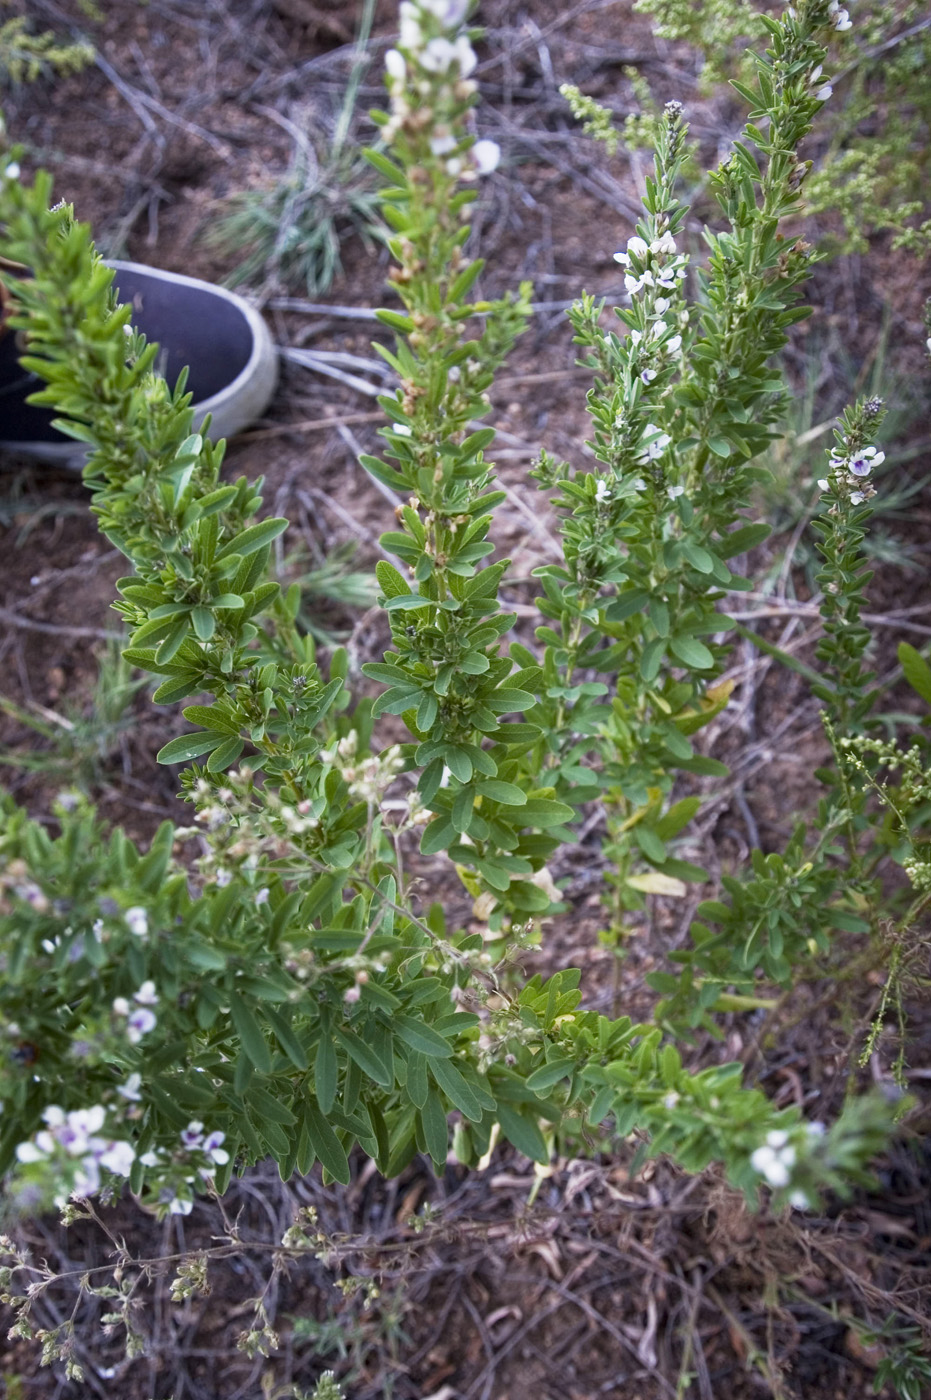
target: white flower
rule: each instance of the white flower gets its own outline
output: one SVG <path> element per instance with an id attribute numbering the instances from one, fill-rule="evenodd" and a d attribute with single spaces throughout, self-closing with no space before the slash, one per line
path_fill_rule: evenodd
<path id="1" fill-rule="evenodd" d="M 202 1145 L 202 1151 L 215 1163 L 221 1165 L 226 1164 L 229 1160 L 229 1154 L 221 1145 L 225 1140 L 225 1134 L 220 1131 L 214 1131 L 207 1136 Z"/>
<path id="2" fill-rule="evenodd" d="M 627 246 L 628 253 L 636 256 L 641 259 L 645 258 L 649 251 L 649 246 L 643 238 L 635 235 L 628 239 Z"/>
<path id="3" fill-rule="evenodd" d="M 639 345 L 643 337 L 642 332 L 636 329 L 631 330 L 629 338 L 631 342 L 635 347 Z"/>
<path id="4" fill-rule="evenodd" d="M 149 1150 L 139 1158 L 140 1162 L 146 1167 L 153 1168 L 158 1165 L 159 1161 L 158 1154 L 153 1150 Z"/>
<path id="5" fill-rule="evenodd" d="M 647 386 L 657 377 L 658 371 L 648 368 L 644 368 L 640 373 L 640 378 L 644 385 Z"/>
<path id="6" fill-rule="evenodd" d="M 134 1102 L 140 1101 L 141 1097 L 140 1091 L 141 1081 L 141 1074 L 137 1072 L 133 1072 L 129 1077 L 125 1084 L 118 1086 L 116 1092 L 127 1100 Z"/>
<path id="7" fill-rule="evenodd" d="M 641 450 L 640 459 L 650 461 L 659 458 L 671 441 L 670 435 L 660 430 L 658 426 L 652 423 L 647 423 L 643 433 L 643 439 L 650 439 Z"/>
<path id="8" fill-rule="evenodd" d="M 653 240 L 650 245 L 650 250 L 655 254 L 663 254 L 674 255 L 678 252 L 675 240 L 669 231 L 665 231 L 659 238 Z"/>
<path id="9" fill-rule="evenodd" d="M 154 1005 L 158 1003 L 159 999 L 156 991 L 154 982 L 146 979 L 134 995 L 134 1001 L 141 1005 Z"/>
<path id="10" fill-rule="evenodd" d="M 148 918 L 146 908 L 135 906 L 126 910 L 124 917 L 131 933 L 143 939 L 148 935 Z"/>
<path id="11" fill-rule="evenodd" d="M 816 100 L 823 102 L 827 101 L 832 96 L 833 90 L 831 83 L 826 83 L 814 93 Z"/>
<path id="12" fill-rule="evenodd" d="M 16 1156 L 19 1161 L 24 1164 L 29 1164 L 46 1160 L 46 1155 L 33 1141 L 27 1141 L 19 1144 L 16 1150 Z"/>
<path id="13" fill-rule="evenodd" d="M 852 26 L 852 22 L 846 9 L 840 9 L 834 19 L 834 26 L 836 30 L 841 31 L 849 30 Z"/>
<path id="14" fill-rule="evenodd" d="M 654 282 L 653 274 L 648 270 L 637 277 L 629 273 L 625 275 L 625 287 L 629 295 L 634 296 L 638 294 L 642 290 L 644 286 L 653 286 Z"/>
<path id="15" fill-rule="evenodd" d="M 406 80 L 407 72 L 406 62 L 399 50 L 392 48 L 385 53 L 385 68 L 389 77 L 394 83 L 401 84 Z"/>
<path id="16" fill-rule="evenodd" d="M 63 1109 L 56 1105 L 50 1105 L 42 1112 L 42 1118 L 49 1128 L 54 1129 L 65 1123 L 66 1116 Z"/>
<path id="17" fill-rule="evenodd" d="M 14 161 L 10 161 L 6 166 L 3 172 L 5 178 L 12 179 L 18 179 L 21 173 L 19 164 Z"/>
<path id="18" fill-rule="evenodd" d="M 193 1208 L 193 1201 L 190 1199 L 175 1197 L 171 1199 L 168 1209 L 170 1215 L 181 1215 L 185 1216 L 190 1214 Z"/>
<path id="19" fill-rule="evenodd" d="M 114 1141 L 109 1144 L 105 1151 L 100 1154 L 99 1159 L 100 1165 L 117 1175 L 129 1177 L 135 1157 L 135 1150 L 127 1141 Z"/>
<path id="20" fill-rule="evenodd" d="M 818 81 L 823 71 L 823 64 L 818 64 L 812 71 L 809 77 L 809 82 L 812 86 Z"/>
<path id="21" fill-rule="evenodd" d="M 96 941 L 98 942 L 102 942 L 104 927 L 103 920 L 98 918 L 92 925 L 92 932 Z"/>
<path id="22" fill-rule="evenodd" d="M 140 1039 L 154 1028 L 157 1023 L 157 1019 L 151 1011 L 144 1007 L 141 1007 L 131 1013 L 127 1021 L 127 1036 L 131 1044 L 137 1044 Z"/>
<path id="23" fill-rule="evenodd" d="M 770 1185 L 778 1188 L 786 1186 L 791 1178 L 788 1168 L 783 1162 L 779 1154 L 771 1148 L 763 1146 L 757 1149 L 751 1155 L 751 1164 L 758 1173 L 765 1178 Z"/>
<path id="24" fill-rule="evenodd" d="M 469 6 L 469 0 L 420 0 L 421 8 L 432 15 L 448 28 L 456 28 L 465 20 Z"/>
<path id="25" fill-rule="evenodd" d="M 800 1210 L 805 1210 L 810 1209 L 811 1203 L 806 1193 L 800 1190 L 795 1190 L 790 1193 L 789 1201 L 793 1208 Z"/>
<path id="26" fill-rule="evenodd" d="M 469 152 L 469 156 L 477 171 L 481 175 L 489 174 L 496 169 L 500 161 L 501 151 L 497 143 L 492 140 L 484 139 L 476 142 Z"/>
<path id="27" fill-rule="evenodd" d="M 808 1136 L 813 1139 L 820 1139 L 824 1137 L 826 1133 L 825 1124 L 819 1120 L 812 1120 L 805 1125 Z"/>
<path id="28" fill-rule="evenodd" d="M 408 0 L 402 0 L 399 15 L 399 42 L 402 48 L 413 50 L 418 50 L 423 42 L 423 35 L 420 25 L 420 18 L 416 6 Z"/>
<path id="29" fill-rule="evenodd" d="M 189 1150 L 197 1148 L 201 1146 L 203 1142 L 203 1123 L 195 1120 L 190 1122 L 186 1128 L 180 1132 L 180 1139 L 183 1146 Z"/>
<path id="30" fill-rule="evenodd" d="M 676 334 L 664 343 L 662 348 L 666 352 L 672 354 L 676 353 L 680 348 L 682 344 L 682 335 Z"/>
<path id="31" fill-rule="evenodd" d="M 469 76 L 477 66 L 478 59 L 466 35 L 459 35 L 455 42 L 455 56 L 459 67 L 460 77 L 464 78 Z"/>
<path id="32" fill-rule="evenodd" d="M 676 1091 L 671 1091 L 664 1096 L 663 1105 L 667 1110 L 673 1110 L 680 1103 L 680 1096 Z"/>
<path id="33" fill-rule="evenodd" d="M 657 298 L 654 303 L 654 310 L 656 314 L 662 316 L 668 309 L 671 304 L 669 299 L 665 298 Z"/>
<path id="34" fill-rule="evenodd" d="M 751 1154 L 750 1163 L 758 1173 L 763 1176 L 769 1185 L 778 1188 L 788 1185 L 796 1158 L 795 1148 L 788 1142 L 789 1134 L 783 1130 L 772 1130 L 767 1135 L 765 1144 Z"/>
<path id="35" fill-rule="evenodd" d="M 684 494 L 685 488 L 683 485 L 672 485 L 667 488 L 667 495 L 670 500 L 676 500 Z"/>
<path id="36" fill-rule="evenodd" d="M 445 38 L 439 38 L 430 39 L 420 55 L 420 65 L 429 72 L 440 73 L 446 73 L 457 56 L 457 51 L 455 45 Z"/>
<path id="37" fill-rule="evenodd" d="M 853 455 L 847 462 L 847 469 L 856 476 L 868 476 L 874 466 L 879 466 L 885 459 L 885 454 L 871 446 L 863 449 L 858 453 Z"/>
<path id="38" fill-rule="evenodd" d="M 103 1122 L 104 1112 L 101 1107 L 99 1114 L 99 1121 L 96 1113 L 78 1112 L 69 1114 L 67 1123 L 59 1127 L 54 1133 L 55 1138 L 70 1156 L 79 1156 L 88 1151 L 90 1136 Z"/>
<path id="39" fill-rule="evenodd" d="M 434 155 L 443 155 L 454 149 L 458 143 L 456 138 L 446 131 L 442 136 L 438 134 L 431 136 L 429 144 L 431 151 Z"/>
<path id="40" fill-rule="evenodd" d="M 855 491 L 850 494 L 849 500 L 851 504 L 856 505 L 862 504 L 867 498 L 866 494 L 861 491 Z"/>
<path id="41" fill-rule="evenodd" d="M 121 1016 L 128 1016 L 130 1009 L 130 1005 L 126 998 L 118 997 L 113 1000 L 112 1007 L 114 1014 Z"/>
<path id="42" fill-rule="evenodd" d="M 98 1163 L 95 1157 L 88 1155 L 82 1162 L 74 1179 L 72 1189 L 72 1198 L 88 1197 L 96 1193 L 100 1186 L 100 1173 Z"/>
<path id="43" fill-rule="evenodd" d="M 607 483 L 604 478 L 600 478 L 597 483 L 594 500 L 598 503 L 606 501 L 610 498 L 610 491 Z"/>
<path id="44" fill-rule="evenodd" d="M 829 480 L 821 478 L 823 479 L 818 479 L 817 484 L 821 492 L 824 493 L 828 492 L 830 488 Z"/>

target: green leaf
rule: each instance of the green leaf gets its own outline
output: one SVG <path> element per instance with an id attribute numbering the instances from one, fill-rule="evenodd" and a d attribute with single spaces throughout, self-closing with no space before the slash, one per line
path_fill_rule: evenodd
<path id="1" fill-rule="evenodd" d="M 454 1052 L 448 1041 L 430 1026 L 414 1017 L 402 1014 L 395 1014 L 392 1018 L 391 1024 L 398 1037 L 413 1050 L 429 1057 L 450 1058 Z"/>
<path id="2" fill-rule="evenodd" d="M 214 732 L 202 731 L 195 734 L 183 735 L 171 741 L 158 752 L 155 760 L 162 765 L 189 761 L 205 753 L 211 752 L 229 741 L 229 735 L 225 733 L 218 734 Z"/>
<path id="3" fill-rule="evenodd" d="M 323 1024 L 315 1061 L 315 1089 L 317 1100 L 323 1113 L 328 1115 L 335 1100 L 338 1075 L 338 1063 L 333 1041 L 330 1034 L 328 1024 Z"/>
<path id="4" fill-rule="evenodd" d="M 201 725 L 204 729 L 216 732 L 224 732 L 228 735 L 239 735 L 239 724 L 229 714 L 225 709 L 217 705 L 209 706 L 193 705 L 185 707 L 182 711 L 183 717 L 192 723 Z"/>
<path id="5" fill-rule="evenodd" d="M 513 819 L 515 825 L 526 826 L 547 827 L 564 824 L 575 819 L 575 810 L 568 805 L 550 798 L 529 798 L 520 811 L 520 817 Z"/>
<path id="6" fill-rule="evenodd" d="M 498 780 L 489 780 L 476 784 L 476 790 L 482 796 L 505 806 L 522 807 L 527 803 L 527 794 L 515 784 Z"/>
<path id="7" fill-rule="evenodd" d="M 334 1027 L 333 1034 L 336 1041 L 370 1078 L 384 1088 L 393 1088 L 393 1076 L 383 1061 L 373 1049 L 370 1044 L 352 1031 Z"/>
<path id="8" fill-rule="evenodd" d="M 903 672 L 906 680 L 914 691 L 929 704 L 931 704 L 931 668 L 917 650 L 909 644 L 903 642 L 898 645 L 898 658 L 903 668 Z"/>
<path id="9" fill-rule="evenodd" d="M 308 1067 L 307 1055 L 299 1039 L 283 1014 L 277 1011 L 272 1006 L 264 1006 L 263 1012 L 282 1050 L 300 1072 L 305 1072 Z"/>
<path id="10" fill-rule="evenodd" d="M 748 551 L 767 538 L 771 532 L 771 527 L 763 523 L 756 523 L 743 526 L 732 532 L 723 536 L 721 540 L 715 542 L 715 551 L 722 559 L 727 560 L 738 554 Z"/>
<path id="11" fill-rule="evenodd" d="M 483 1116 L 483 1109 L 471 1086 L 451 1061 L 440 1059 L 430 1061 L 429 1070 L 436 1083 L 454 1105 L 469 1119 L 474 1122 L 479 1122 Z"/>
<path id="12" fill-rule="evenodd" d="M 196 636 L 203 642 L 209 642 L 214 635 L 216 624 L 214 616 L 210 608 L 198 605 L 192 609 L 191 618 Z"/>
<path id="13" fill-rule="evenodd" d="M 249 527 L 224 545 L 216 555 L 217 562 L 233 554 L 247 556 L 270 544 L 288 528 L 289 522 L 284 518 L 268 518 Z"/>
<path id="14" fill-rule="evenodd" d="M 230 738 L 227 742 L 216 748 L 210 757 L 206 766 L 208 772 L 213 773 L 221 772 L 238 760 L 245 747 L 244 741 L 238 738 Z"/>
<path id="15" fill-rule="evenodd" d="M 642 679 L 650 685 L 658 676 L 666 648 L 666 640 L 662 638 L 656 638 L 646 644 L 641 657 L 640 672 Z"/>
<path id="16" fill-rule="evenodd" d="M 548 1091 L 562 1079 L 568 1077 L 573 1073 L 576 1066 L 576 1061 L 570 1057 L 562 1057 L 544 1064 L 534 1071 L 526 1080 L 527 1087 L 536 1093 L 544 1093 Z"/>
<path id="17" fill-rule="evenodd" d="M 670 641 L 670 647 L 675 656 L 688 667 L 699 670 L 712 668 L 714 664 L 714 658 L 709 648 L 692 636 L 673 636 Z"/>
<path id="18" fill-rule="evenodd" d="M 262 1073 L 270 1073 L 272 1065 L 271 1055 L 264 1035 L 253 1013 L 237 993 L 231 992 L 229 996 L 231 1016 L 244 1053 L 250 1062 Z"/>
<path id="19" fill-rule="evenodd" d="M 428 1153 L 438 1168 L 445 1166 L 448 1150 L 448 1120 L 440 1096 L 433 1090 L 428 1090 L 426 1101 L 420 1111 L 420 1121 Z"/>
<path id="20" fill-rule="evenodd" d="M 536 1121 L 520 1112 L 508 1103 L 499 1101 L 497 1108 L 497 1116 L 504 1134 L 516 1149 L 532 1160 L 545 1165 L 549 1160 L 549 1154 L 541 1131 Z"/>
<path id="21" fill-rule="evenodd" d="M 337 1181 L 344 1185 L 348 1185 L 350 1180 L 350 1171 L 348 1159 L 344 1150 L 332 1127 L 316 1103 L 306 1102 L 303 1107 L 302 1125 L 314 1153 L 326 1171 Z"/>

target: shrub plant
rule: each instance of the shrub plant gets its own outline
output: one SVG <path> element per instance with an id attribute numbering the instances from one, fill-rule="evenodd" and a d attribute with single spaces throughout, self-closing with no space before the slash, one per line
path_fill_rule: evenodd
<path id="1" fill-rule="evenodd" d="M 499 492 L 488 460 L 487 389 L 529 317 L 529 287 L 494 302 L 470 300 L 483 266 L 466 252 L 469 205 L 501 153 L 474 133 L 475 61 L 466 0 L 404 0 L 398 46 L 386 55 L 389 110 L 374 114 L 397 309 L 379 314 L 396 343 L 378 347 L 399 378 L 386 396 L 381 452 L 362 464 L 401 499 L 377 574 L 392 646 L 360 679 L 339 648 L 323 664 L 295 621 L 301 594 L 269 578 L 270 550 L 288 521 L 260 517 L 262 482 L 220 480 L 224 448 L 191 431 L 189 396 L 153 375 L 154 348 L 133 332 L 85 227 L 52 201 L 48 176 L 27 187 L 8 164 L 0 192 L 1 252 L 33 273 L 10 284 L 29 355 L 64 428 L 90 449 L 85 475 L 101 530 L 131 563 L 116 606 L 131 634 L 125 660 L 159 680 L 156 703 L 182 703 L 191 728 L 164 746 L 158 760 L 177 766 L 192 825 L 164 825 L 144 854 L 119 830 L 105 832 L 85 798 L 63 793 L 50 826 L 5 801 L 0 849 L 3 954 L 0 1161 L 20 1210 L 129 1185 L 159 1215 L 190 1212 L 197 1190 L 224 1191 L 234 1171 L 271 1153 L 285 1178 L 319 1163 L 330 1179 L 347 1183 L 355 1143 L 390 1175 L 421 1151 L 442 1167 L 451 1145 L 462 1164 L 477 1164 L 500 1134 L 533 1160 L 638 1133 L 646 1151 L 669 1153 L 690 1172 L 717 1160 L 752 1200 L 762 1183 L 800 1208 L 859 1179 L 890 1129 L 892 1106 L 853 1095 L 835 1123 L 807 1122 L 743 1082 L 739 1064 L 688 1069 L 676 1041 L 728 1011 L 765 1008 L 803 977 L 832 975 L 856 933 L 869 958 L 890 963 L 890 998 L 907 984 L 931 891 L 923 754 L 876 737 L 862 546 L 870 515 L 882 405 L 859 401 L 842 418 L 826 465 L 819 525 L 825 631 L 814 678 L 833 752 L 811 834 L 800 824 L 785 851 L 755 854 L 698 913 L 689 945 L 656 980 L 663 999 L 652 1024 L 584 1009 L 576 970 L 521 982 L 514 956 L 539 938 L 541 921 L 564 907 L 550 866 L 594 802 L 604 813 L 606 940 L 621 953 L 632 915 L 650 899 L 678 900 L 707 876 L 676 845 L 727 768 L 695 747 L 694 737 L 728 702 L 726 596 L 748 587 L 741 567 L 767 530 L 746 516 L 758 455 L 777 434 L 786 394 L 776 363 L 814 255 L 779 226 L 798 211 L 804 167 L 795 152 L 818 115 L 838 6 L 807 0 L 765 24 L 770 43 L 743 92 L 753 111 L 729 159 L 709 177 L 722 215 L 703 263 L 690 263 L 677 184 L 687 127 L 678 103 L 665 108 L 641 220 L 618 254 L 630 300 L 612 310 L 584 293 L 570 314 L 581 357 L 592 370 L 590 439 L 582 466 L 542 455 L 533 473 L 559 516 L 564 560 L 538 569 L 540 626 L 522 642 L 500 601 L 509 563 L 490 558 Z M 454 927 L 414 889 L 406 858 L 414 839 L 468 890 L 487 937 Z M 905 666 L 920 692 L 931 683 L 924 659 L 909 652 Z"/>
<path id="2" fill-rule="evenodd" d="M 812 214 L 827 214 L 825 245 L 834 251 L 867 252 L 871 234 L 888 233 L 893 249 L 925 255 L 931 238 L 931 212 L 927 202 L 929 133 L 931 122 L 931 95 L 925 77 L 931 56 L 931 31 L 924 7 L 912 0 L 890 0 L 853 16 L 839 4 L 833 14 L 843 38 L 832 78 L 817 78 L 831 106 L 819 127 L 820 149 L 805 186 L 805 207 Z M 725 82 L 751 76 L 760 20 L 749 0 L 637 0 L 635 8 L 652 15 L 660 36 L 689 43 L 701 55 L 701 84 L 707 92 Z M 635 97 L 647 110 L 646 119 L 629 118 L 628 130 L 649 130 L 652 121 L 649 98 L 634 76 Z"/>

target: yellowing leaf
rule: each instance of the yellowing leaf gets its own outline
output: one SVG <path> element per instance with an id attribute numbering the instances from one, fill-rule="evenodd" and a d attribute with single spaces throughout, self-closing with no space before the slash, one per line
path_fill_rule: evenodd
<path id="1" fill-rule="evenodd" d="M 627 877 L 626 884 L 644 893 L 664 895 L 674 897 L 684 897 L 687 892 L 687 886 L 680 880 L 657 871 L 651 871 L 641 874 L 636 874 Z"/>

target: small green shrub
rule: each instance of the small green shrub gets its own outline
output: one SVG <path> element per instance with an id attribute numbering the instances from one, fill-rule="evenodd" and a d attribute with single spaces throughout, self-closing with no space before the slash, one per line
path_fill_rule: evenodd
<path id="1" fill-rule="evenodd" d="M 801 143 L 823 107 L 818 91 L 836 16 L 825 0 L 805 0 L 779 20 L 762 17 L 771 47 L 755 57 L 750 119 L 730 158 L 708 176 L 720 213 L 704 265 L 693 268 L 680 243 L 686 212 L 677 192 L 688 132 L 678 103 L 664 109 L 641 220 L 620 253 L 630 304 L 610 309 L 584 293 L 569 314 L 583 362 L 591 369 L 589 454 L 580 468 L 543 453 L 533 473 L 557 513 L 564 557 L 537 570 L 539 623 L 531 646 L 512 639 L 515 618 L 500 607 L 509 561 L 488 562 L 500 492 L 486 456 L 495 432 L 479 425 L 494 376 L 530 317 L 529 286 L 494 302 L 468 300 L 483 264 L 464 255 L 469 205 L 501 153 L 472 128 L 475 87 L 467 0 L 420 0 L 402 5 L 400 44 L 386 56 L 389 110 L 375 115 L 384 143 L 367 154 L 387 186 L 381 193 L 400 308 L 378 313 L 395 336 L 381 450 L 361 464 L 403 500 L 376 572 L 392 643 L 361 686 L 339 648 L 321 666 L 313 639 L 294 626 L 301 595 L 270 578 L 272 548 L 288 521 L 259 517 L 262 482 L 220 480 L 223 449 L 191 431 L 190 397 L 152 374 L 156 349 L 131 333 L 86 229 L 52 201 L 48 176 L 27 188 L 8 173 L 0 186 L 1 252 L 35 271 L 12 288 L 30 354 L 68 431 L 92 449 L 85 475 L 101 530 L 131 561 L 116 606 L 130 631 L 126 662 L 159 680 L 156 703 L 182 702 L 191 728 L 163 747 L 158 760 L 179 766 L 193 826 L 164 825 L 145 854 L 119 830 L 106 834 L 88 803 L 58 807 L 53 832 L 6 801 L 0 838 L 0 1015 L 12 1052 L 0 1066 L 0 1170 L 12 1172 L 10 1204 L 21 1209 L 128 1184 L 159 1215 L 189 1213 L 198 1189 L 225 1190 L 234 1170 L 271 1154 L 284 1179 L 319 1162 L 327 1179 L 347 1184 L 355 1143 L 391 1176 L 421 1151 L 442 1168 L 451 1144 L 463 1165 L 480 1163 L 499 1136 L 542 1165 L 554 1150 L 642 1134 L 643 1152 L 667 1152 L 690 1173 L 720 1160 L 735 1187 L 801 1208 L 864 1179 L 904 1105 L 855 1095 L 831 1125 L 776 1107 L 731 1064 L 692 1070 L 681 1054 L 698 1024 L 720 1033 L 720 1013 L 767 1008 L 806 978 L 836 976 L 853 937 L 893 980 L 913 958 L 931 902 L 925 822 L 927 735 L 916 734 L 892 785 L 893 751 L 874 747 L 877 695 L 863 610 L 882 403 L 868 396 L 844 412 L 826 456 L 817 523 L 824 636 L 809 674 L 831 748 L 810 833 L 800 821 L 785 851 L 756 852 L 697 913 L 688 942 L 652 980 L 663 1001 L 646 1024 L 584 1009 L 574 969 L 522 982 L 512 962 L 563 904 L 551 867 L 594 803 L 605 814 L 605 940 L 621 950 L 633 917 L 655 898 L 677 901 L 708 877 L 678 845 L 726 767 L 693 741 L 726 703 L 730 621 L 720 604 L 750 587 L 743 566 L 769 529 L 747 515 L 766 449 L 780 435 L 787 394 L 777 364 L 814 259 L 780 229 L 801 207 Z M 412 885 L 404 857 L 411 840 L 458 874 L 486 934 L 457 928 Z M 274 1341 L 261 1312 L 243 1345 L 261 1355 Z M 922 695 L 927 664 L 905 652 L 904 674 Z M 382 716 L 406 730 L 402 742 L 381 742 Z"/>

